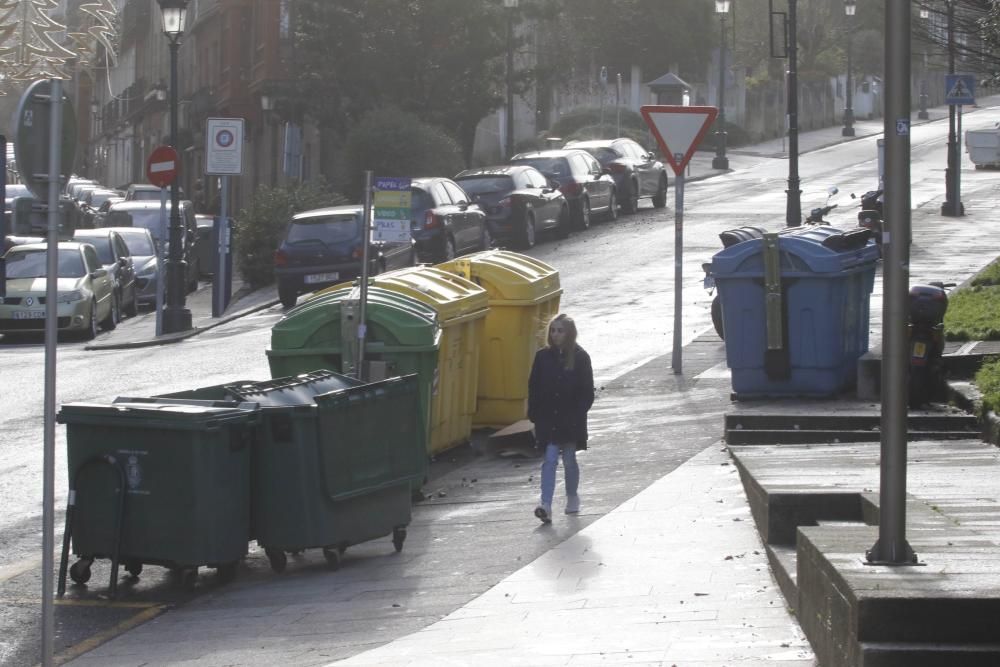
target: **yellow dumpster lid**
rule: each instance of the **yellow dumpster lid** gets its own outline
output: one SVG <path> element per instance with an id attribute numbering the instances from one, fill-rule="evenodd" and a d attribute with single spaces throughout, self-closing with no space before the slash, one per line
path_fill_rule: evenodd
<path id="1" fill-rule="evenodd" d="M 377 275 L 373 280 L 376 286 L 407 295 L 433 307 L 437 313 L 442 327 L 459 318 L 465 319 L 486 316 L 489 304 L 488 296 L 485 290 L 476 284 L 457 275 L 429 266 L 418 266 L 405 268 Z"/>
<path id="2" fill-rule="evenodd" d="M 485 288 L 491 304 L 501 305 L 507 302 L 530 304 L 546 301 L 561 294 L 559 274 L 555 268 L 530 256 L 503 250 L 491 250 L 457 258 L 449 262 L 437 265 L 440 269 L 457 274 Z"/>

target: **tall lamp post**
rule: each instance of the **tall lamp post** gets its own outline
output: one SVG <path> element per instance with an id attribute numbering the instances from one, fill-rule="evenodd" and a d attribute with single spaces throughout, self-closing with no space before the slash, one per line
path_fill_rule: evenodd
<path id="1" fill-rule="evenodd" d="M 924 45 L 922 67 L 922 77 L 920 89 L 918 119 L 925 120 L 929 119 L 927 107 L 928 98 L 927 81 L 928 60 L 926 42 L 925 40 Z M 929 17 L 929 9 L 919 9 L 919 18 L 924 21 L 925 27 Z"/>
<path id="2" fill-rule="evenodd" d="M 514 102 L 513 87 L 514 59 L 513 45 L 514 39 L 514 23 L 515 13 L 519 4 L 519 0 L 504 0 L 504 4 L 507 14 L 507 43 L 506 66 L 506 102 L 505 125 L 505 152 L 507 159 L 514 155 L 514 131 L 513 106 Z"/>
<path id="3" fill-rule="evenodd" d="M 180 216 L 179 203 L 179 185 L 176 177 L 171 184 L 170 193 L 171 206 L 169 220 L 169 250 L 166 266 L 166 301 L 162 321 L 164 333 L 174 333 L 191 329 L 192 323 L 191 311 L 185 307 L 185 274 L 186 264 L 182 256 L 186 239 Z M 188 0 L 158 0 L 161 9 L 163 33 L 169 41 L 170 53 L 170 139 L 172 147 L 177 148 L 178 114 L 178 49 L 186 24 Z"/>
<path id="4" fill-rule="evenodd" d="M 842 136 L 847 137 L 855 137 L 853 103 L 852 60 L 852 18 L 855 14 L 856 10 L 856 0 L 845 0 L 844 5 L 845 14 L 847 18 L 847 44 L 846 48 L 847 62 L 845 106 L 843 116 L 843 123 Z"/>
<path id="5" fill-rule="evenodd" d="M 949 105 L 949 132 L 947 146 L 946 190 L 945 200 L 941 208 L 941 214 L 945 216 L 954 217 L 964 216 L 964 207 L 960 199 L 960 160 L 958 142 L 960 117 L 958 112 L 959 107 L 955 105 Z M 954 9 L 955 0 L 946 0 L 947 8 L 947 34 L 948 42 L 949 74 L 955 74 L 955 56 Z"/>
<path id="6" fill-rule="evenodd" d="M 719 82 L 718 99 L 719 113 L 716 121 L 717 127 L 715 135 L 716 142 L 716 154 L 712 163 L 712 169 L 729 170 L 729 163 L 726 153 L 726 142 L 727 138 L 725 110 L 725 52 L 726 34 L 725 30 L 726 18 L 730 9 L 731 0 L 715 0 L 715 10 L 720 18 L 719 72 Z"/>

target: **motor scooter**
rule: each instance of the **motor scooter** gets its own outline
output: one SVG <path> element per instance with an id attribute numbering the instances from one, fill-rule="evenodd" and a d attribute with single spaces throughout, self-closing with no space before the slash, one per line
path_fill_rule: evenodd
<path id="1" fill-rule="evenodd" d="M 883 226 L 883 189 L 868 191 L 861 195 L 860 210 L 858 214 L 858 225 L 871 231 L 881 255 Z M 852 193 L 850 198 L 857 199 L 856 195 Z"/>
<path id="2" fill-rule="evenodd" d="M 944 333 L 943 321 L 948 305 L 947 288 L 954 287 L 956 283 L 933 282 L 923 285 L 912 285 L 909 291 L 910 318 L 909 327 L 909 354 L 908 403 L 911 408 L 919 408 L 942 394 L 945 380 L 943 367 Z"/>
<path id="3" fill-rule="evenodd" d="M 831 186 L 828 190 L 828 194 L 824 206 L 811 209 L 809 215 L 804 219 L 803 224 L 809 225 L 820 224 L 829 224 L 824 220 L 824 216 L 830 213 L 833 209 L 837 208 L 838 204 L 829 204 L 830 197 L 838 194 L 839 190 L 836 186 Z"/>

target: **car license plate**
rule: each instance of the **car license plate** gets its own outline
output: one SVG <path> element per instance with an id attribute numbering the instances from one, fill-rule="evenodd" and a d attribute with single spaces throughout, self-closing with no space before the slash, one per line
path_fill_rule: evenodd
<path id="1" fill-rule="evenodd" d="M 14 311 L 12 314 L 14 319 L 45 319 L 45 311 Z"/>
<path id="2" fill-rule="evenodd" d="M 339 272 L 329 272 L 326 273 L 306 275 L 303 281 L 307 284 L 315 284 L 334 281 L 339 279 Z"/>
<path id="3" fill-rule="evenodd" d="M 913 343 L 913 349 L 912 354 L 913 358 L 923 359 L 926 356 L 927 352 L 926 344 L 922 342 L 917 341 Z"/>

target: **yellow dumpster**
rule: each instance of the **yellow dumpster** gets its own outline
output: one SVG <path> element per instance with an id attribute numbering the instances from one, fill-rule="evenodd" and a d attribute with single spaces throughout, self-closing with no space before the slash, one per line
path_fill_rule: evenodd
<path id="1" fill-rule="evenodd" d="M 492 250 L 466 256 L 438 265 L 440 269 L 457 274 L 483 287 L 488 294 L 489 312 L 483 329 L 480 356 L 477 411 L 472 420 L 475 426 L 502 427 L 526 418 L 528 378 L 535 352 L 546 343 L 548 321 L 558 313 L 561 293 L 559 274 L 553 267 L 529 256 L 502 250 Z"/>
<path id="2" fill-rule="evenodd" d="M 371 280 L 375 286 L 411 297 L 430 306 L 436 311 L 441 332 L 437 371 L 431 397 L 430 431 L 428 441 L 428 453 L 434 454 L 467 441 L 471 435 L 473 415 L 476 411 L 476 402 L 480 353 L 479 348 L 488 307 L 488 296 L 483 288 L 457 275 L 428 266 L 421 266 L 401 269 L 377 275 Z M 316 293 L 317 297 L 341 286 L 334 286 Z"/>

